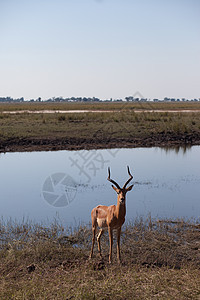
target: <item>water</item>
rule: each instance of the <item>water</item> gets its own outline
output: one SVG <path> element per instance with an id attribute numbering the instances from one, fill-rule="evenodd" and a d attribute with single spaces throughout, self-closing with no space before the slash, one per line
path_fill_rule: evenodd
<path id="1" fill-rule="evenodd" d="M 150 215 L 156 218 L 200 218 L 200 146 L 195 146 L 188 149 L 175 149 L 147 148 L 80 151 L 34 152 L 0 154 L 0 215 L 5 220 L 10 218 L 18 220 L 27 219 L 37 222 L 50 222 L 57 218 L 65 225 L 74 226 L 90 222 L 91 209 L 99 204 L 109 205 L 116 204 L 117 196 L 107 179 L 107 167 L 111 166 L 111 177 L 121 185 L 128 179 L 127 166 L 128 164 L 134 177 L 133 181 L 135 184 L 133 190 L 127 194 L 127 215 L 126 220 L 131 220 L 137 217 Z"/>

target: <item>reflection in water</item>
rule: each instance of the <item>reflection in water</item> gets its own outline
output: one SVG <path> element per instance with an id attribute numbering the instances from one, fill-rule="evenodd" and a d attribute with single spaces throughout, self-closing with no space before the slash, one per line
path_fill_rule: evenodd
<path id="1" fill-rule="evenodd" d="M 116 204 L 116 197 L 111 185 L 107 180 L 107 168 L 110 166 L 117 182 L 122 185 L 127 176 L 127 165 L 130 166 L 133 176 L 134 188 L 127 196 L 127 220 L 140 216 L 146 216 L 150 213 L 152 217 L 160 218 L 173 217 L 199 218 L 200 214 L 200 203 L 199 199 L 200 189 L 200 146 L 182 148 L 145 148 L 125 149 L 97 150 L 81 152 L 75 151 L 8 153 L 0 155 L 0 206 L 1 216 L 5 218 L 11 217 L 15 219 L 29 218 L 34 221 L 52 221 L 58 213 L 63 224 L 74 225 L 83 222 L 90 223 L 90 210 L 99 204 L 108 205 Z M 94 159 L 84 170 L 77 167 L 77 162 L 87 158 Z M 90 176 L 90 182 L 84 172 L 87 171 Z"/>
<path id="2" fill-rule="evenodd" d="M 192 146 L 190 145 L 185 145 L 183 146 L 173 146 L 167 147 L 167 146 L 160 148 L 162 149 L 167 153 L 171 153 L 172 151 L 177 154 L 183 153 L 181 154 L 186 154 L 186 152 L 191 150 L 192 148 Z"/>

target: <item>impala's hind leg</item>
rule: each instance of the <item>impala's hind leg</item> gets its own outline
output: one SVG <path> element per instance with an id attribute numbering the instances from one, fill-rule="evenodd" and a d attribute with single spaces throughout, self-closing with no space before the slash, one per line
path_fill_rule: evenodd
<path id="1" fill-rule="evenodd" d="M 101 237 L 103 233 L 103 229 L 101 228 L 97 237 L 98 249 L 100 257 L 102 257 L 101 251 L 100 240 Z"/>
<path id="2" fill-rule="evenodd" d="M 96 226 L 94 226 L 96 225 L 92 226 L 92 246 L 90 256 L 91 259 L 93 255 L 94 244 L 95 242 L 96 229 Z"/>

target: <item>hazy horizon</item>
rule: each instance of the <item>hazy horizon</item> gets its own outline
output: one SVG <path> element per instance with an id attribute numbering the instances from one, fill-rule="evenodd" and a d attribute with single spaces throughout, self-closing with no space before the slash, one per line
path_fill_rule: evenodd
<path id="1" fill-rule="evenodd" d="M 36 0 L 0 0 L 0 39 L 1 43 L 0 54 L 0 98 L 9 96 L 15 98 L 23 97 L 27 100 L 40 97 L 46 99 L 53 97 L 96 97 L 102 100 L 112 98 L 117 99 L 135 95 L 138 91 L 144 98 L 186 98 L 191 99 L 200 97 L 200 1 L 196 0 L 143 0 L 139 1 L 134 0 Z"/>

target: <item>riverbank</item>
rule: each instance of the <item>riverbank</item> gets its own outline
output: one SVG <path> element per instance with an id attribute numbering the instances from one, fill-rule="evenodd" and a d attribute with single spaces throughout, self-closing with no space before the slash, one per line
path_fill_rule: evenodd
<path id="1" fill-rule="evenodd" d="M 188 103 L 177 105 L 156 103 L 149 105 L 145 104 L 141 105 L 131 104 L 100 104 L 44 104 L 26 104 L 0 105 L 0 152 L 23 151 L 73 150 L 88 149 L 115 148 L 142 147 L 156 147 L 185 146 L 200 145 L 200 120 L 199 103 Z M 54 111 L 62 110 L 69 113 L 59 113 Z M 30 112 L 24 112 L 25 107 Z M 48 110 L 55 113 L 47 113 Z"/>
<path id="2" fill-rule="evenodd" d="M 81 226 L 73 231 L 69 228 L 65 228 L 56 221 L 47 226 L 30 222 L 20 224 L 11 220 L 6 223 L 1 220 L 0 227 L 0 272 L 1 276 L 0 287 L 0 299 L 7 299 L 139 299 L 198 299 L 200 292 L 200 266 L 199 253 L 200 249 L 199 236 L 200 225 L 181 220 L 154 220 L 150 218 L 146 220 L 140 219 L 135 220 L 134 224 L 130 223 L 123 227 L 121 241 L 122 265 L 118 265 L 116 259 L 116 242 L 114 238 L 114 248 L 113 263 L 108 265 L 108 255 L 109 247 L 107 233 L 102 238 L 103 259 L 97 255 L 97 245 L 95 245 L 95 254 L 92 260 L 88 260 L 91 244 L 91 228 L 87 226 Z"/>
<path id="3" fill-rule="evenodd" d="M 200 145 L 200 135 L 197 133 L 190 134 L 160 134 L 142 137 L 123 138 L 115 138 L 91 139 L 83 138 L 85 139 L 77 138 L 56 138 L 52 137 L 42 138 L 10 138 L 6 140 L 0 142 L 0 153 L 7 152 L 44 151 L 72 150 L 82 150 L 101 149 L 124 148 L 147 147 L 188 147 L 196 145 Z"/>
<path id="4" fill-rule="evenodd" d="M 23 151 L 43 151 L 93 149 L 111 148 L 154 147 L 168 147 L 200 145 L 200 112 L 177 113 L 169 112 L 146 112 L 136 113 L 130 110 L 118 112 L 81 113 L 62 114 L 58 113 L 52 114 L 47 114 L 43 113 L 35 114 L 24 113 L 20 114 L 0 114 L 0 152 Z"/>

